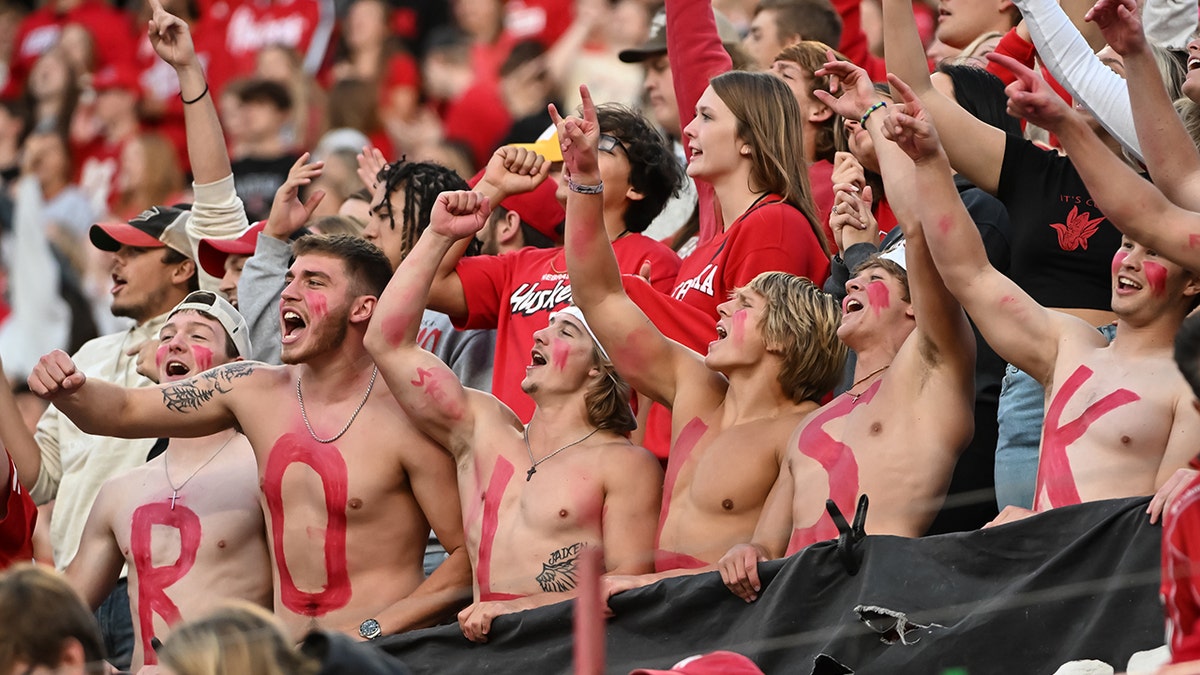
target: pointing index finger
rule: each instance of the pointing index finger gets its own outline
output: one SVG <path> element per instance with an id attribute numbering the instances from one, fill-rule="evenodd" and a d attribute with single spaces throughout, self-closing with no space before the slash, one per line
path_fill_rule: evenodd
<path id="1" fill-rule="evenodd" d="M 991 61 L 1003 67 L 1008 70 L 1028 87 L 1034 84 L 1036 77 L 1035 73 L 1023 64 L 1010 56 L 994 52 L 990 52 L 986 57 Z"/>

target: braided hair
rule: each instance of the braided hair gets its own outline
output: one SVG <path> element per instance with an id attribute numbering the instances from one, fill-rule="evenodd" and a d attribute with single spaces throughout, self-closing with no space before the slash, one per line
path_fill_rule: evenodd
<path id="1" fill-rule="evenodd" d="M 403 189 L 404 199 L 401 231 L 403 244 L 402 257 L 405 257 L 429 224 L 431 213 L 437 196 L 442 192 L 469 189 L 468 184 L 453 170 L 432 162 L 409 162 L 403 156 L 399 161 L 387 164 L 378 172 L 377 179 L 385 187 L 384 200 L 381 209 L 386 212 L 392 230 L 398 228 L 390 204 L 391 196 L 398 190 Z M 476 255 L 479 251 L 479 242 L 473 239 L 465 255 Z"/>

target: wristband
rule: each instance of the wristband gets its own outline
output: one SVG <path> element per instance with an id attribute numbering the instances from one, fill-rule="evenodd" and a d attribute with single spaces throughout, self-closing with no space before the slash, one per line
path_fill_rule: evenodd
<path id="1" fill-rule="evenodd" d="M 869 117 L 876 111 L 887 106 L 886 101 L 878 101 L 869 107 L 859 120 L 860 126 L 865 127 Z"/>
<path id="2" fill-rule="evenodd" d="M 585 185 L 577 183 L 568 176 L 566 180 L 569 190 L 576 193 L 590 195 L 601 194 L 603 191 L 603 181 L 595 185 Z"/>
<path id="3" fill-rule="evenodd" d="M 181 92 L 180 96 L 181 100 L 184 105 L 190 105 L 195 103 L 199 101 L 205 97 L 209 92 L 209 87 L 207 82 L 205 82 L 205 86 L 203 90 L 199 95 L 194 98 L 190 100 L 184 99 Z"/>

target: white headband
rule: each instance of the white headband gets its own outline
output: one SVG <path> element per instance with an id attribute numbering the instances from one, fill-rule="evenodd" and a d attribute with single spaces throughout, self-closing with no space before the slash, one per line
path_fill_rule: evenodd
<path id="1" fill-rule="evenodd" d="M 906 243 L 904 239 L 899 240 L 885 251 L 881 252 L 878 257 L 881 259 L 888 260 L 898 265 L 907 272 L 906 257 Z"/>
<path id="2" fill-rule="evenodd" d="M 581 310 L 576 305 L 570 305 L 551 313 L 549 318 L 552 322 L 559 314 L 565 314 L 574 317 L 583 327 L 588 333 L 605 361 L 611 361 L 605 349 L 600 343 L 595 334 L 588 324 Z"/>

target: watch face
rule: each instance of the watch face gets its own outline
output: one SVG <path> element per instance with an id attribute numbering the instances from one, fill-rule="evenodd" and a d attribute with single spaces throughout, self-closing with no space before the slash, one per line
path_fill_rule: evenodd
<path id="1" fill-rule="evenodd" d="M 377 637 L 381 634 L 381 627 L 377 620 L 373 619 L 367 619 L 360 624 L 359 632 L 360 636 L 366 639 L 373 639 Z"/>

